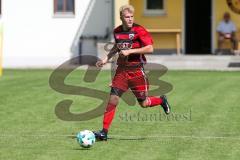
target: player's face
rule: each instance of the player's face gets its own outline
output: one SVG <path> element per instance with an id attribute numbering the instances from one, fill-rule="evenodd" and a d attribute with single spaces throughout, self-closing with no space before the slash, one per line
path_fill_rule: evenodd
<path id="1" fill-rule="evenodd" d="M 134 18 L 133 13 L 128 11 L 129 10 L 124 10 L 122 13 L 121 17 L 122 23 L 125 27 L 130 28 L 132 27 L 134 22 Z"/>

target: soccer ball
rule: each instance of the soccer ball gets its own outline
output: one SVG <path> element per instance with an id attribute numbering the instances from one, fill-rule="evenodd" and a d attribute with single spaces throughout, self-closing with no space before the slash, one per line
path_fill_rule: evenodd
<path id="1" fill-rule="evenodd" d="M 77 139 L 77 141 L 80 145 L 81 146 L 85 148 L 89 148 L 94 144 L 96 140 L 95 136 L 93 132 L 88 130 L 85 130 L 78 132 L 76 137 Z"/>

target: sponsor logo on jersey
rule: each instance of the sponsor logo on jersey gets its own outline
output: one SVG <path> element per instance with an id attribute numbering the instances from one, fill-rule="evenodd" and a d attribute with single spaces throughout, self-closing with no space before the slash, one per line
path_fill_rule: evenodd
<path id="1" fill-rule="evenodd" d="M 128 42 L 120 42 L 122 43 L 117 43 L 117 45 L 118 49 L 123 50 L 127 50 L 132 48 L 132 44 Z"/>

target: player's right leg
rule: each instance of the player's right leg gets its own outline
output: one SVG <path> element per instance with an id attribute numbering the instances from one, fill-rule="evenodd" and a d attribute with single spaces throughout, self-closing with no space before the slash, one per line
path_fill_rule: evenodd
<path id="1" fill-rule="evenodd" d="M 112 81 L 112 85 L 111 90 L 110 97 L 104 113 L 103 122 L 103 129 L 97 132 L 93 132 L 95 133 L 95 137 L 99 140 L 107 140 L 107 134 L 113 119 L 115 114 L 116 108 L 117 104 L 118 106 L 119 99 L 122 95 L 124 92 L 128 90 L 128 81 L 126 77 L 125 71 L 122 69 L 117 68 L 116 73 Z"/>
<path id="2" fill-rule="evenodd" d="M 107 136 L 108 130 L 111 124 L 115 114 L 117 103 L 118 105 L 119 100 L 119 96 L 114 95 L 110 95 L 110 97 L 106 108 L 104 113 L 103 122 L 103 126 L 102 130 L 95 132 L 94 133 L 97 140 L 107 140 Z"/>
<path id="3" fill-rule="evenodd" d="M 102 130 L 95 132 L 94 133 L 97 140 L 107 140 L 107 136 L 108 132 L 109 129 L 115 114 L 116 108 L 119 102 L 119 99 L 124 92 L 123 90 L 116 88 L 112 87 L 110 97 L 106 108 L 104 113 L 103 122 L 103 126 Z"/>

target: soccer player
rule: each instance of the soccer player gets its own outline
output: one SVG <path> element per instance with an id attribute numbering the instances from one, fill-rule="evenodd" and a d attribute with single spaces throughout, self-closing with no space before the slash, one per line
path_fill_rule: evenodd
<path id="1" fill-rule="evenodd" d="M 114 117 L 116 107 L 122 94 L 130 88 L 133 93 L 136 97 L 141 107 L 145 108 L 150 107 L 161 105 L 161 106 L 166 114 L 170 114 L 170 107 L 168 103 L 167 99 L 165 95 L 159 97 L 147 96 L 149 87 L 148 80 L 144 71 L 143 65 L 147 62 L 144 54 L 151 54 L 153 51 L 153 41 L 150 35 L 145 28 L 139 25 L 134 23 L 134 10 L 133 6 L 129 5 L 125 5 L 120 8 L 120 18 L 123 24 L 114 29 L 114 37 L 116 42 L 114 46 L 109 53 L 106 58 L 97 62 L 96 65 L 97 67 L 101 67 L 108 62 L 108 60 L 118 53 L 119 55 L 117 62 L 118 67 L 117 67 L 115 75 L 112 81 L 110 96 L 106 109 L 104 113 L 103 122 L 103 129 L 97 132 L 93 132 L 98 140 L 107 140 L 107 134 L 111 123 Z"/>

